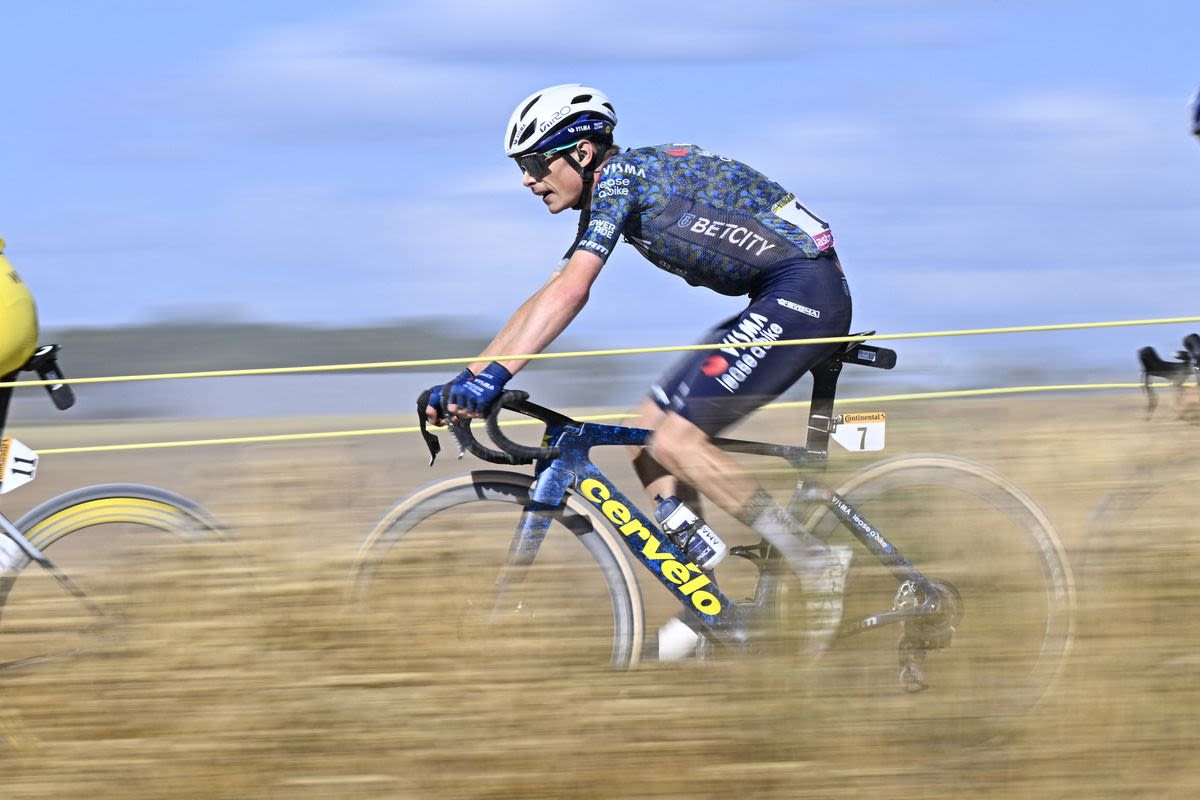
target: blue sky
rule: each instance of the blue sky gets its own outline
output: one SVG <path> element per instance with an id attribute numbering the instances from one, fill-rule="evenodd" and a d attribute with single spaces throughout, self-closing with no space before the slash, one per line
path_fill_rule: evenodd
<path id="1" fill-rule="evenodd" d="M 574 233 L 574 218 L 552 217 L 524 191 L 501 146 L 503 126 L 516 102 L 543 85 L 576 80 L 603 88 L 617 105 L 619 144 L 691 141 L 751 164 L 781 182 L 833 225 L 855 297 L 856 328 L 902 331 L 1192 315 L 1200 311 L 1200 143 L 1188 135 L 1185 103 L 1200 80 L 1200 4 L 1192 2 L 870 0 L 658 3 L 606 0 L 591 19 L 555 2 L 311 2 L 72 2 L 4 3 L 2 16 L 0 161 L 5 185 L 0 222 L 9 257 L 36 291 L 44 327 L 133 323 L 177 314 L 350 325 L 438 314 L 494 327 L 545 278 Z M 629 248 L 618 248 L 573 330 L 596 347 L 685 343 L 740 305 L 656 270 Z M 1184 327 L 1055 340 L 1046 347 L 1124 349 L 1149 342 L 1171 351 Z M 1036 349 L 1043 340 L 1010 336 L 993 349 Z M 595 32 L 577 34 L 576 16 Z"/>

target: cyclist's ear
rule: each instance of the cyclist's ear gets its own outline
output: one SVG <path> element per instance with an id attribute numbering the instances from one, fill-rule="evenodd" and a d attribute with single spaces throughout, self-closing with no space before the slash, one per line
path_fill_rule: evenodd
<path id="1" fill-rule="evenodd" d="M 596 144 L 590 140 L 584 139 L 577 143 L 576 148 L 576 159 L 580 166 L 584 168 L 593 167 L 598 157 L 598 149 Z"/>

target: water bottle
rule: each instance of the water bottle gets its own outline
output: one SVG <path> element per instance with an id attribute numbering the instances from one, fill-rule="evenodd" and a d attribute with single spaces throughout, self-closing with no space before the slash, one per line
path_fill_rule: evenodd
<path id="1" fill-rule="evenodd" d="M 655 516 L 665 532 L 680 546 L 688 557 L 703 570 L 714 569 L 727 555 L 728 547 L 708 525 L 676 497 L 672 496 L 664 499 L 656 494 L 657 505 Z"/>

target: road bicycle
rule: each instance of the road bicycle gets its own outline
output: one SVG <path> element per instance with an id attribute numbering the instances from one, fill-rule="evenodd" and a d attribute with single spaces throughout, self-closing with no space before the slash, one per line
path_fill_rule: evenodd
<path id="1" fill-rule="evenodd" d="M 1154 378 L 1166 379 L 1175 389 L 1176 405 L 1182 419 L 1193 422 L 1200 421 L 1195 404 L 1187 404 L 1185 390 L 1189 383 L 1200 387 L 1200 334 L 1192 333 L 1183 338 L 1183 349 L 1176 352 L 1174 361 L 1161 358 L 1153 346 L 1142 347 L 1137 354 L 1142 367 L 1142 385 L 1147 398 L 1147 420 L 1152 417 L 1158 404 L 1153 383 Z"/>
<path id="2" fill-rule="evenodd" d="M 803 630 L 814 617 L 784 558 L 765 540 L 736 545 L 715 573 L 702 570 L 592 461 L 591 449 L 611 445 L 644 445 L 652 431 L 623 426 L 582 422 L 530 402 L 525 392 L 505 392 L 485 423 L 496 450 L 475 440 L 468 423 L 450 427 L 461 448 L 487 461 L 504 465 L 535 464 L 533 472 L 484 469 L 428 484 L 391 508 L 365 538 L 356 557 L 354 582 L 358 598 L 385 632 L 402 641 L 418 620 L 437 620 L 428 642 L 407 641 L 397 658 L 422 658 L 429 646 L 448 646 L 450 656 L 513 650 L 543 663 L 601 661 L 632 668 L 645 656 L 645 604 L 634 569 L 638 564 L 672 596 L 702 640 L 701 653 L 714 657 L 743 652 L 812 654 L 815 639 L 822 666 L 850 691 L 872 696 L 942 696 L 937 708 L 948 718 L 994 721 L 1024 713 L 1050 690 L 1067 659 L 1074 633 L 1074 580 L 1057 532 L 1040 506 L 1010 481 L 981 463 L 940 455 L 900 456 L 869 465 L 834 490 L 821 483 L 830 437 L 866 451 L 885 415 L 833 413 L 838 376 L 846 363 L 891 369 L 896 352 L 864 343 L 861 333 L 814 370 L 805 447 L 719 438 L 714 443 L 732 453 L 780 458 L 800 475 L 787 508 L 812 534 L 827 542 L 845 568 L 840 620 L 831 632 Z M 509 439 L 499 425 L 500 408 L 517 412 L 545 426 L 540 447 Z M 424 428 L 425 396 L 417 407 L 432 464 L 440 445 Z M 750 590 L 742 600 L 726 591 L 740 582 Z M 751 572 L 726 581 L 726 568 Z"/>
<path id="3" fill-rule="evenodd" d="M 197 544 L 226 538 L 222 526 L 199 505 L 173 492 L 146 485 L 113 483 L 77 489 L 43 502 L 14 521 L 0 513 L 0 670 L 10 670 L 82 652 L 92 636 L 112 634 L 131 609 L 131 592 L 144 577 L 132 573 L 137 562 L 129 555 L 156 551 L 167 543 Z M 0 438 L 0 494 L 10 492 L 36 479 L 38 454 L 10 436 Z M 57 359 L 58 345 L 40 346 L 20 371 L 34 371 L 44 381 L 64 381 Z M 74 395 L 68 383 L 53 383 L 46 386 L 55 407 L 64 411 L 74 405 Z M 7 420 L 13 386 L 0 388 L 0 435 Z M 18 375 L 15 371 L 0 382 L 12 382 Z"/>
<path id="4" fill-rule="evenodd" d="M 1179 423 L 1200 424 L 1200 334 L 1192 333 L 1183 338 L 1183 348 L 1176 352 L 1173 360 L 1163 359 L 1151 345 L 1140 349 L 1138 355 L 1147 402 L 1145 420 L 1151 423 L 1158 405 L 1154 379 L 1164 379 L 1172 389 L 1177 419 L 1152 424 L 1137 432 L 1136 463 L 1127 470 L 1117 488 L 1103 496 L 1089 516 L 1080 569 L 1083 584 L 1089 591 L 1094 605 L 1105 605 L 1106 589 L 1124 589 L 1139 581 L 1151 586 L 1161 583 L 1162 574 L 1181 568 L 1200 546 L 1194 523 L 1200 508 L 1200 470 L 1197 463 L 1194 431 Z"/>
<path id="5" fill-rule="evenodd" d="M 1138 529 L 1150 524 L 1155 511 L 1166 507 L 1167 503 L 1186 502 L 1197 496 L 1194 492 L 1197 476 L 1194 438 L 1186 435 L 1184 429 L 1167 426 L 1144 430 L 1145 440 L 1139 449 L 1143 456 L 1122 479 L 1119 488 L 1105 495 L 1093 510 L 1089 518 L 1083 570 L 1086 583 L 1099 584 L 1100 574 L 1127 543 L 1121 541 L 1120 532 Z M 1173 360 L 1163 359 L 1151 345 L 1138 350 L 1138 358 L 1142 368 L 1142 384 L 1147 399 L 1146 420 L 1151 421 L 1158 406 L 1154 378 L 1164 379 L 1172 386 L 1178 419 L 1193 424 L 1200 422 L 1200 405 L 1196 391 L 1200 384 L 1200 334 L 1193 333 L 1183 337 L 1183 349 L 1176 352 Z M 1193 513 L 1184 513 L 1183 518 L 1193 518 Z M 1095 581 L 1088 578 L 1090 573 L 1096 573 Z M 1179 542 L 1179 537 L 1171 537 L 1172 542 Z"/>

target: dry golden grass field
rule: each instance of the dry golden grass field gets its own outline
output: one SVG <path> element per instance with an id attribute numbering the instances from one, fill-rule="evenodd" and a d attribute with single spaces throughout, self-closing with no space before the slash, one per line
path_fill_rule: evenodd
<path id="1" fill-rule="evenodd" d="M 45 456 L 37 482 L 3 498 L 10 518 L 62 491 L 91 483 L 125 481 L 159 484 L 200 501 L 228 524 L 238 541 L 188 549 L 64 540 L 59 557 L 123 613 L 119 636 L 85 637 L 83 654 L 0 673 L 0 794 L 1 798 L 289 798 L 688 798 L 1188 798 L 1200 795 L 1200 767 L 1193 752 L 1200 737 L 1200 535 L 1196 527 L 1199 429 L 1171 419 L 1168 408 L 1147 424 L 1139 395 L 889 404 L 887 455 L 938 451 L 978 460 L 1006 474 L 1039 500 L 1057 525 L 1076 574 L 1078 609 L 1074 646 L 1058 685 L 1036 709 L 980 745 L 967 688 L 907 696 L 891 685 L 853 692 L 840 661 L 804 669 L 779 654 L 679 664 L 646 663 L 627 673 L 588 660 L 587 624 L 552 641 L 477 630 L 438 610 L 486 571 L 465 559 L 451 573 L 422 567 L 384 585 L 408 618 L 382 621 L 347 604 L 347 575 L 361 537 L 392 503 L 427 481 L 476 467 L 446 456 L 431 470 L 417 435 L 103 454 Z M 262 430 L 262 423 L 183 425 L 87 425 L 18 429 L 14 433 L 34 449 L 80 444 L 228 436 Z M 36 579 L 16 589 L 0 631 L 0 662 L 71 627 L 69 604 Z M 1162 485 L 1124 525 L 1089 531 L 1088 516 L 1105 495 L 1148 478 Z M 734 435 L 801 441 L 798 411 L 765 411 Z M 643 581 L 650 635 L 673 610 L 661 587 Z M 408 424 L 406 419 L 294 422 L 295 430 Z M 920 530 L 911 541 L 959 535 L 909 514 L 895 524 Z M 620 452 L 600 455 L 611 476 L 638 497 Z M 831 471 L 848 474 L 871 457 L 838 452 Z M 1001 657 L 1020 634 L 996 627 L 989 641 Z M 564 604 L 550 619 L 584 622 L 586 609 Z M 709 522 L 736 540 L 732 521 L 713 512 Z M 771 471 L 764 479 L 782 495 L 786 479 Z M 576 585 L 565 568 L 558 589 Z"/>

